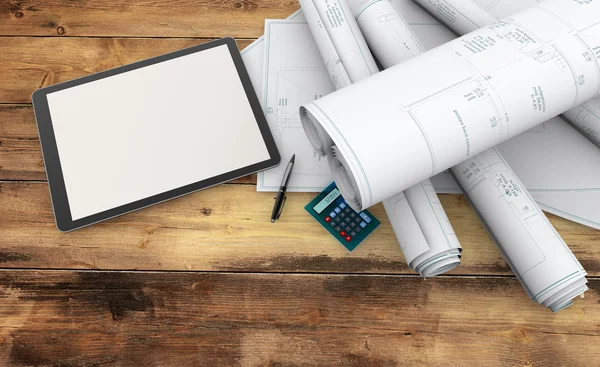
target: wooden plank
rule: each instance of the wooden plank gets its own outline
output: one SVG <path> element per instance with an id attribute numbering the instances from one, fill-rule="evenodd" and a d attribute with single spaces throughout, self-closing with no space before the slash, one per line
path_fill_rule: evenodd
<path id="1" fill-rule="evenodd" d="M 45 180 L 45 175 L 43 163 L 33 110 L 30 105 L 0 105 L 0 180 Z"/>
<path id="2" fill-rule="evenodd" d="M 382 206 L 376 205 L 371 211 L 383 223 L 365 242 L 352 252 L 348 252 L 304 210 L 304 205 L 315 196 L 310 193 L 289 193 L 284 213 L 280 221 L 274 224 L 269 221 L 273 203 L 273 193 L 257 193 L 254 186 L 242 185 L 222 185 L 66 234 L 58 232 L 55 226 L 46 183 L 6 182 L 0 184 L 0 262 L 3 268 L 68 268 L 223 271 L 369 273 L 414 274 L 406 265 Z M 464 248 L 462 265 L 451 274 L 511 275 L 510 270 L 462 195 L 441 195 L 442 202 Z M 600 232 L 550 215 L 551 220 L 590 275 L 600 275 Z"/>
<path id="3" fill-rule="evenodd" d="M 381 276 L 155 273 L 106 272 L 2 271 L 0 276 L 0 361 L 3 365 L 152 366 L 186 366 L 209 365 L 272 366 L 288 365 L 317 366 L 420 366 L 425 365 L 442 366 L 565 366 L 592 365 L 600 359 L 600 279 L 591 280 L 585 299 L 577 299 L 571 308 L 555 314 L 529 301 L 515 278 L 446 277 L 424 280 L 415 277 Z"/>
<path id="4" fill-rule="evenodd" d="M 185 0 L 169 1 L 151 0 L 140 2 L 97 0 L 90 2 L 84 1 L 50 0 L 42 1 L 0 1 L 0 35 L 39 36 L 149 36 L 172 37 L 220 37 L 227 35 L 243 38 L 256 38 L 264 32 L 264 18 L 285 18 L 298 9 L 300 5 L 295 1 L 265 0 Z"/>
<path id="5" fill-rule="evenodd" d="M 17 37 L 0 37 L 1 50 L 0 57 L 0 103 L 30 103 L 31 94 L 38 88 L 73 79 L 94 73 L 202 43 L 208 41 L 197 39 L 160 39 L 78 38 Z M 237 41 L 240 48 L 247 46 L 251 41 Z"/>

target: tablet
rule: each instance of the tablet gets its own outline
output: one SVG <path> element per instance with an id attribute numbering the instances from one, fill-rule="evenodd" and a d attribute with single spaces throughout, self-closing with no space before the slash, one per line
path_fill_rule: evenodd
<path id="1" fill-rule="evenodd" d="M 37 90 L 32 97 L 57 227 L 62 231 L 68 231 L 272 167 L 280 162 L 279 154 L 235 42 L 231 37 L 218 40 Z"/>

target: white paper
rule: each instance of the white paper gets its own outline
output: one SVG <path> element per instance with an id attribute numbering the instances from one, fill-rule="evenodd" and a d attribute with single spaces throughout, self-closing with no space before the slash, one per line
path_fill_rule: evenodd
<path id="1" fill-rule="evenodd" d="M 498 146 L 506 159 L 533 196 L 544 210 L 582 224 L 600 229 L 600 211 L 596 208 L 600 196 L 600 174 L 596 168 L 600 166 L 600 151 L 586 142 L 561 119 L 556 117 Z M 434 2 L 440 4 L 450 13 L 458 15 L 441 19 L 457 33 L 473 30 L 490 24 L 494 20 L 480 7 L 472 1 L 436 0 L 415 0 L 424 5 Z M 595 116 L 600 116 L 600 98 L 594 98 L 564 113 L 563 116 L 570 120 L 571 124 L 594 144 L 599 145 L 597 131 L 600 131 L 600 120 Z M 491 5 L 482 0 L 478 0 L 480 6 L 484 6 L 498 14 L 509 9 L 515 11 L 517 7 L 530 6 L 536 3 L 531 1 L 509 0 L 494 1 Z M 458 187 L 447 174 L 431 178 L 439 192 L 455 192 Z"/>
<path id="2" fill-rule="evenodd" d="M 346 161 L 345 171 L 332 172 L 336 182 L 356 183 L 353 194 L 360 198 L 360 205 L 355 205 L 355 209 L 362 210 L 414 184 L 526 130 L 595 96 L 600 86 L 597 59 L 588 60 L 581 57 L 582 53 L 600 46 L 600 2 L 578 3 L 558 1 L 547 1 L 488 27 L 476 31 L 344 89 L 304 106 L 311 123 L 320 124 L 333 140 Z M 361 122 L 369 120 L 369 129 L 362 128 Z M 586 84 L 576 83 L 583 77 Z"/>
<path id="3" fill-rule="evenodd" d="M 564 113 L 563 116 L 582 134 L 599 147 L 600 147 L 600 98 L 594 98 L 583 103 Z"/>
<path id="4" fill-rule="evenodd" d="M 384 68 L 390 67 L 406 60 L 423 52 L 424 48 L 405 20 L 393 6 L 389 0 L 371 0 L 355 11 L 357 22 L 371 50 L 376 58 Z"/>
<path id="5" fill-rule="evenodd" d="M 370 52 L 366 42 L 346 1 L 347 0 L 310 0 L 315 7 L 322 23 L 326 31 L 340 58 L 342 64 L 348 74 L 351 84 L 379 72 L 378 68 Z"/>
<path id="6" fill-rule="evenodd" d="M 263 66 L 264 56 L 264 36 L 261 36 L 242 50 L 241 52 L 242 58 L 257 96 L 260 98 L 262 91 Z M 289 16 L 287 19 L 304 20 L 304 15 L 300 9 Z"/>
<path id="7" fill-rule="evenodd" d="M 448 271 L 460 265 L 460 256 L 462 249 L 454 231 L 431 183 L 427 180 L 383 201 L 384 207 L 409 267 L 418 272 L 424 277 L 434 276 Z"/>
<path id="8" fill-rule="evenodd" d="M 504 257 L 532 300 L 544 305 L 554 312 L 571 305 L 571 299 L 583 293 L 587 288 L 586 272 L 532 198 L 525 189 L 523 185 L 496 149 L 492 148 L 453 167 L 452 171 L 467 196 L 493 238 Z"/>
<path id="9" fill-rule="evenodd" d="M 459 35 L 463 35 L 496 21 L 497 19 L 485 10 L 470 0 L 466 1 L 427 0 L 414 0 L 428 12 L 433 15 L 444 24 L 454 31 Z"/>
<path id="10" fill-rule="evenodd" d="M 452 269 L 460 264 L 460 255 L 461 247 L 449 221 L 429 180 L 425 180 L 398 195 L 394 202 L 384 203 L 396 234 L 409 266 L 424 277 L 434 276 Z M 372 23 L 376 26 L 368 28 L 370 40 L 377 40 L 376 45 L 370 45 L 370 49 L 377 51 L 384 57 L 379 61 L 384 67 L 388 67 L 421 52 L 421 46 L 416 43 L 416 39 L 402 18 L 388 0 L 376 0 L 368 3 L 359 9 L 352 9 L 361 25 Z M 338 30 L 335 38 L 332 42 L 338 51 L 342 49 L 338 44 L 351 44 L 364 29 L 359 30 L 349 26 Z M 368 69 L 362 57 L 344 60 L 344 67 L 348 70 L 363 70 L 362 74 L 352 73 L 351 83 L 357 82 L 369 76 L 371 71 L 363 71 Z M 329 150 L 332 144 L 331 139 L 322 139 L 326 134 L 318 129 L 318 125 L 311 125 L 310 128 L 314 128 L 315 145 L 318 149 Z M 328 156 L 329 165 L 344 161 L 343 157 L 332 160 L 337 154 L 333 151 Z M 368 48 L 361 46 L 360 52 L 367 61 L 373 59 Z M 318 0 L 308 3 L 308 7 L 316 3 L 316 8 L 323 7 L 327 0 Z M 310 29 L 317 33 L 312 35 L 317 38 L 322 36 L 322 32 L 314 24 Z M 326 49 L 322 54 L 323 61 L 327 63 L 329 54 Z M 348 8 L 344 0 L 340 1 L 340 8 Z M 342 190 L 346 182 L 335 182 Z M 346 196 L 345 201 L 350 202 L 355 198 Z M 377 21 L 383 19 L 384 23 L 381 27 Z M 369 127 L 369 121 L 365 120 L 365 127 Z M 399 232 L 406 229 L 407 233 Z M 381 37 L 383 33 L 388 37 Z"/>
<path id="11" fill-rule="evenodd" d="M 571 299 L 587 290 L 585 272 L 566 245 L 497 150 L 489 149 L 452 168 L 471 203 L 515 273 L 532 299 L 541 303 L 555 312 L 572 304 Z M 435 2 L 438 6 L 430 10 L 443 10 L 442 14 L 455 31 L 466 32 L 493 22 L 493 18 L 475 4 L 467 0 L 454 1 L 450 0 L 416 0 L 425 5 Z M 383 202 L 402 247 L 408 261 L 412 261 L 415 250 L 426 248 L 427 244 L 411 231 L 410 222 L 399 213 L 409 202 L 410 195 L 404 193 Z M 546 126 L 550 123 L 545 123 L 528 131 L 525 135 L 536 134 L 533 138 L 550 134 Z M 531 153 L 543 154 L 545 149 L 540 149 Z M 523 154 L 517 150 L 510 150 L 518 155 Z M 571 261 L 556 261 L 557 256 L 560 260 L 571 259 Z M 406 234 L 397 235 L 403 230 L 407 230 Z M 407 246 L 408 241 L 412 239 L 412 246 Z M 523 147 L 532 148 L 530 143 Z M 404 219 L 406 225 L 399 224 Z M 563 124 L 557 127 L 568 127 Z M 465 19 L 464 14 L 470 14 Z"/>
<path id="12" fill-rule="evenodd" d="M 319 192 L 333 181 L 327 165 L 327 160 L 316 153 L 304 135 L 298 112 L 299 106 L 335 91 L 320 54 L 314 42 L 306 21 L 290 20 L 266 20 L 264 40 L 264 63 L 261 101 L 267 121 L 281 155 L 283 164 L 259 174 L 257 180 L 257 191 L 277 191 L 280 187 L 286 166 L 292 155 L 296 155 L 293 174 L 288 184 L 288 191 Z"/>

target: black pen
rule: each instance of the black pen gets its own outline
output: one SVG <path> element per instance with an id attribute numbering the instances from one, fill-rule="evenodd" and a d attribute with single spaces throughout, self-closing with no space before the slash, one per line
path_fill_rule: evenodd
<path id="1" fill-rule="evenodd" d="M 274 207 L 272 212 L 271 221 L 273 224 L 279 218 L 283 209 L 286 199 L 286 193 L 287 187 L 295 161 L 295 153 L 290 160 L 287 166 L 283 176 L 282 182 L 277 195 Z"/>

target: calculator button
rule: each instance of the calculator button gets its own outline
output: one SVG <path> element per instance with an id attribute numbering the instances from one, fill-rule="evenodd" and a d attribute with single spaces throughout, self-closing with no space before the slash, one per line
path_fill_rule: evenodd
<path id="1" fill-rule="evenodd" d="M 355 212 L 351 212 L 353 213 L 350 213 L 350 217 L 353 218 L 357 217 L 356 213 Z"/>
<path id="2" fill-rule="evenodd" d="M 354 229 L 357 233 L 361 232 L 361 227 L 359 226 L 357 227 L 354 228 Z"/>
<path id="3" fill-rule="evenodd" d="M 357 234 L 357 232 L 355 231 L 351 231 L 350 234 L 350 236 L 355 237 Z"/>
<path id="4" fill-rule="evenodd" d="M 334 222 L 336 221 L 331 221 L 329 224 L 333 227 L 334 227 L 339 223 Z"/>
<path id="5" fill-rule="evenodd" d="M 351 227 L 354 227 L 358 224 L 356 222 L 352 221 L 350 224 Z"/>
<path id="6" fill-rule="evenodd" d="M 352 237 L 350 236 L 346 236 L 345 238 L 346 242 L 350 242 L 352 239 Z"/>
<path id="7" fill-rule="evenodd" d="M 343 229 L 339 226 L 337 226 L 333 229 L 335 229 L 335 231 L 339 232 Z"/>
<path id="8" fill-rule="evenodd" d="M 347 217 L 343 220 L 348 223 L 352 221 L 353 220 L 349 217 Z"/>
<path id="9" fill-rule="evenodd" d="M 342 230 L 339 232 L 342 237 L 345 237 L 347 234 L 345 230 Z"/>
<path id="10" fill-rule="evenodd" d="M 343 210 L 348 214 L 352 213 L 352 209 L 351 208 L 347 208 Z"/>
<path id="11" fill-rule="evenodd" d="M 360 227 L 365 228 L 367 225 L 367 223 L 363 221 L 363 222 L 360 223 Z"/>
<path id="12" fill-rule="evenodd" d="M 354 218 L 354 220 L 357 224 L 361 222 L 362 220 L 362 218 L 357 216 L 358 217 Z"/>
<path id="13" fill-rule="evenodd" d="M 336 218 L 335 217 L 337 214 L 333 211 L 328 215 L 332 218 Z"/>
<path id="14" fill-rule="evenodd" d="M 337 217 L 334 219 L 336 223 L 339 223 L 341 220 L 341 218 L 339 217 Z"/>
<path id="15" fill-rule="evenodd" d="M 347 216 L 345 212 L 341 212 L 343 213 L 340 213 L 341 218 L 345 218 Z"/>
<path id="16" fill-rule="evenodd" d="M 363 212 L 361 212 L 360 215 L 363 220 L 368 223 L 372 222 L 371 221 L 371 218 L 366 214 Z"/>
<path id="17" fill-rule="evenodd" d="M 344 228 L 346 232 L 349 232 L 353 229 L 349 226 L 347 226 Z"/>
<path id="18" fill-rule="evenodd" d="M 332 218 L 330 216 L 326 216 L 328 217 L 325 217 L 325 221 L 328 223 L 331 222 Z"/>
<path id="19" fill-rule="evenodd" d="M 337 207 L 333 210 L 337 213 L 340 213 L 341 211 L 340 207 Z"/>
<path id="20" fill-rule="evenodd" d="M 339 206 L 341 209 L 345 209 L 347 205 L 345 204 L 347 203 L 340 203 Z"/>

